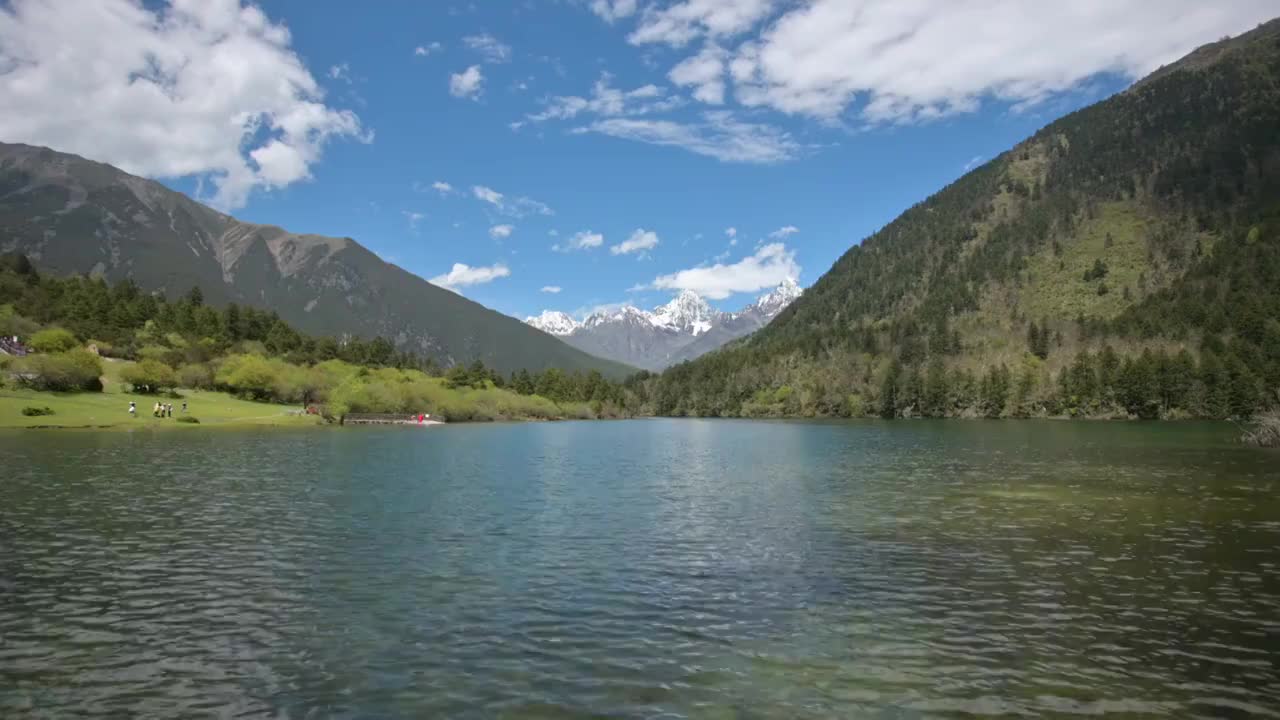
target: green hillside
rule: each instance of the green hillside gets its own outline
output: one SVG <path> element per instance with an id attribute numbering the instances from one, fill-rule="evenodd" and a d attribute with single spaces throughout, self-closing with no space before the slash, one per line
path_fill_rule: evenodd
<path id="1" fill-rule="evenodd" d="M 656 413 L 680 415 L 945 415 L 1240 416 L 1276 401 L 1280 369 L 1280 21 L 1272 21 L 1243 36 L 1199 50 L 1112 98 L 1067 116 L 930 197 L 845 253 L 816 284 L 765 328 L 748 339 L 650 380 L 645 389 Z"/>
<path id="2" fill-rule="evenodd" d="M 24 253 L 43 271 L 58 275 L 91 274 L 111 282 L 131 281 L 146 291 L 161 291 L 174 298 L 198 286 L 207 302 L 220 308 L 232 303 L 273 311 L 296 329 L 315 335 L 389 339 L 399 350 L 434 359 L 441 366 L 463 365 L 478 360 L 505 373 L 523 369 L 597 370 L 618 379 L 632 370 L 621 364 L 593 357 L 523 323 L 432 284 L 381 259 L 352 239 L 290 233 L 279 227 L 249 224 L 215 211 L 159 184 L 77 156 L 25 145 L 0 143 L 0 252 Z"/>

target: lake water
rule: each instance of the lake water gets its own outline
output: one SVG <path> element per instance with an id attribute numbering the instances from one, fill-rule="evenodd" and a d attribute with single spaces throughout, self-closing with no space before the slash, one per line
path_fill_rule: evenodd
<path id="1" fill-rule="evenodd" d="M 644 421 L 293 431 L 25 432 L 0 435 L 0 717 L 488 717 L 902 718 L 1008 714 L 1280 718 L 1280 454 L 1237 446 L 1231 426 L 956 421 L 832 423 L 652 420 Z"/>

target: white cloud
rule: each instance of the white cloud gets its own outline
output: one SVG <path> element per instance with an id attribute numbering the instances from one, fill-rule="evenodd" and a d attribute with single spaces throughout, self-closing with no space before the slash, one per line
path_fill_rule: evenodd
<path id="1" fill-rule="evenodd" d="M 546 108 L 541 112 L 527 115 L 527 121 L 536 122 L 558 119 L 570 119 L 584 113 L 609 117 L 622 116 L 635 116 L 667 111 L 679 106 L 683 102 L 678 98 L 665 96 L 665 91 L 652 83 L 627 91 L 622 91 L 611 86 L 612 76 L 604 72 L 594 85 L 590 98 L 575 96 L 555 96 L 545 101 Z"/>
<path id="2" fill-rule="evenodd" d="M 717 38 L 734 36 L 749 30 L 773 11 L 774 0 L 684 0 L 659 9 L 651 6 L 645 9 L 637 28 L 628 38 L 632 44 L 661 43 L 679 47 L 701 36 Z M 845 4 L 849 4 L 847 0 L 838 0 Z"/>
<path id="3" fill-rule="evenodd" d="M 628 239 L 610 248 L 610 254 L 619 255 L 647 251 L 659 245 L 659 237 L 655 232 L 637 228 Z"/>
<path id="4" fill-rule="evenodd" d="M 735 238 L 738 232 L 736 228 L 731 226 L 725 229 L 725 235 L 730 238 Z"/>
<path id="5" fill-rule="evenodd" d="M 769 234 L 769 238 L 780 239 L 784 239 L 789 236 L 798 233 L 799 229 L 793 225 L 787 225 L 774 231 Z"/>
<path id="6" fill-rule="evenodd" d="M 691 56 L 678 64 L 669 72 L 668 77 L 677 86 L 693 86 L 695 99 L 708 104 L 719 105 L 725 103 L 725 83 L 727 51 L 717 45 L 709 43 L 699 54 Z"/>
<path id="7" fill-rule="evenodd" d="M 579 232 L 572 236 L 567 243 L 553 245 L 551 249 L 562 252 L 567 252 L 575 250 L 586 250 L 599 247 L 604 243 L 604 238 L 602 234 L 588 230 Z"/>
<path id="8" fill-rule="evenodd" d="M 500 263 L 490 266 L 472 267 L 462 263 L 455 263 L 448 273 L 431 278 L 429 282 L 443 288 L 456 291 L 457 288 L 473 285 L 489 283 L 497 279 L 510 276 L 510 271 L 505 265 Z"/>
<path id="9" fill-rule="evenodd" d="M 484 186 L 472 186 L 472 192 L 476 198 L 493 206 L 502 214 L 518 218 L 525 217 L 529 215 L 554 215 L 554 211 L 545 204 L 527 197 L 509 197 L 491 188 Z"/>
<path id="10" fill-rule="evenodd" d="M 511 60 L 512 52 L 512 47 L 501 42 L 489 33 L 464 37 L 462 42 L 470 49 L 477 52 L 489 63 L 505 63 Z"/>
<path id="11" fill-rule="evenodd" d="M 732 264 L 717 263 L 712 265 L 688 269 L 657 277 L 650 286 L 656 289 L 677 290 L 692 290 L 710 299 L 724 299 L 735 293 L 752 292 L 777 285 L 785 279 L 797 279 L 802 268 L 795 262 L 795 252 L 787 249 L 784 243 L 772 243 L 759 248 L 754 254 Z"/>
<path id="12" fill-rule="evenodd" d="M 329 78 L 351 84 L 352 80 L 348 63 L 342 63 L 330 67 L 328 72 Z"/>
<path id="13" fill-rule="evenodd" d="M 503 194 L 484 186 L 473 186 L 472 190 L 475 197 L 483 201 L 500 207 L 504 198 Z"/>
<path id="14" fill-rule="evenodd" d="M 439 42 L 432 42 L 425 45 L 420 45 L 414 48 L 414 55 L 420 57 L 425 57 L 443 50 L 443 45 Z"/>
<path id="15" fill-rule="evenodd" d="M 549 285 L 547 286 L 543 286 L 540 290 L 540 292 L 552 294 L 559 294 L 562 290 L 561 286 L 555 286 Z"/>
<path id="16" fill-rule="evenodd" d="M 495 239 L 502 239 L 510 237 L 514 229 L 513 225 L 507 224 L 499 224 L 491 227 L 489 231 L 490 236 Z"/>
<path id="17" fill-rule="evenodd" d="M 963 165 L 963 172 L 967 172 L 980 164 L 984 160 L 984 156 L 980 155 L 976 155 Z"/>
<path id="18" fill-rule="evenodd" d="M 416 231 L 418 224 L 426 217 L 423 213 L 408 211 L 402 211 L 403 216 L 404 215 L 408 222 L 410 229 Z"/>
<path id="19" fill-rule="evenodd" d="M 210 180 L 215 191 L 209 202 L 222 209 L 241 207 L 255 190 L 279 188 L 308 178 L 329 140 L 346 137 L 372 141 L 356 114 L 326 105 L 322 88 L 290 45 L 290 33 L 283 24 L 272 22 L 258 7 L 229 0 L 215 3 L 179 2 L 153 10 L 132 0 L 16 0 L 0 5 L 0 139 L 48 146 L 114 164 L 129 172 L 161 178 L 193 177 Z"/>
<path id="20" fill-rule="evenodd" d="M 1277 14 L 1275 0 L 1239 0 L 1213 3 L 1200 0 L 1163 0 L 1158 20 L 1153 19 L 1151 3 L 1138 0 L 1093 0 L 1049 4 L 1010 0 L 971 1 L 897 0 L 890 2 L 850 2 L 846 0 L 815 0 L 795 6 L 763 31 L 759 38 L 740 46 L 730 64 L 737 100 L 752 106 L 768 106 L 785 112 L 832 119 L 857 102 L 863 119 L 874 124 L 923 121 L 977 109 L 988 96 L 1025 107 L 1072 88 L 1095 74 L 1112 71 L 1134 79 L 1178 58 L 1199 45 L 1244 30 Z M 678 24 L 667 35 L 680 36 Z"/>
<path id="21" fill-rule="evenodd" d="M 592 12 L 611 24 L 620 19 L 633 15 L 637 9 L 637 0 L 592 0 L 589 6 Z"/>
<path id="22" fill-rule="evenodd" d="M 652 144 L 678 147 L 726 162 L 762 164 L 773 164 L 789 160 L 797 156 L 803 148 L 786 132 L 773 126 L 737 120 L 728 110 L 703 113 L 703 122 L 687 124 L 666 120 L 648 120 L 628 118 L 610 118 L 596 121 L 574 131 L 579 133 L 592 132 Z"/>
<path id="23" fill-rule="evenodd" d="M 450 93 L 456 97 L 476 99 L 481 95 L 484 78 L 480 66 L 474 64 L 462 72 L 450 75 L 449 85 Z"/>
<path id="24" fill-rule="evenodd" d="M 454 190 L 451 184 L 446 182 L 437 180 L 431 184 L 431 188 L 443 195 L 451 194 Z"/>

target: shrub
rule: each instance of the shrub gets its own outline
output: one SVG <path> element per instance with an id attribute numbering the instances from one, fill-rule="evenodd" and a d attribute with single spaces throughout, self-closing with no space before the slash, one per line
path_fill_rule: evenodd
<path id="1" fill-rule="evenodd" d="M 21 414 L 28 417 L 39 416 L 46 416 L 55 414 L 51 408 L 47 407 L 27 406 L 21 409 Z"/>
<path id="2" fill-rule="evenodd" d="M 135 392 L 150 393 L 158 393 L 176 386 L 177 378 L 173 369 L 160 361 L 151 359 L 144 359 L 134 365 L 124 368 L 121 373 L 121 378 L 132 386 Z"/>
<path id="3" fill-rule="evenodd" d="M 197 363 L 183 366 L 177 372 L 177 380 L 180 387 L 199 389 L 212 389 L 215 383 L 213 370 L 206 364 Z"/>
<path id="4" fill-rule="evenodd" d="M 175 419 L 177 423 L 198 424 L 200 421 L 196 417 L 187 415 L 188 416 L 180 416 Z"/>
<path id="5" fill-rule="evenodd" d="M 40 353 L 60 353 L 69 351 L 77 347 L 79 343 L 71 332 L 65 329 L 56 327 L 39 331 L 32 336 L 28 344 L 34 350 Z"/>
<path id="6" fill-rule="evenodd" d="M 1243 437 L 1245 443 L 1261 447 L 1280 447 L 1280 411 L 1273 411 L 1259 415 L 1255 418 L 1253 424 L 1245 433 Z"/>
<path id="7" fill-rule="evenodd" d="M 0 336 L 12 336 L 27 337 L 38 331 L 38 324 L 16 313 L 11 304 L 0 305 Z"/>
<path id="8" fill-rule="evenodd" d="M 275 369 L 269 361 L 258 355 L 235 355 L 227 358 L 216 375 L 216 381 L 218 385 L 226 388 L 235 394 L 257 400 L 267 399 L 271 397 L 278 378 Z"/>
<path id="9" fill-rule="evenodd" d="M 116 349 L 111 343 L 94 339 L 90 339 L 85 343 L 86 347 L 90 345 L 95 346 L 97 349 L 99 356 L 106 357 L 119 357 L 116 353 Z"/>
<path id="10" fill-rule="evenodd" d="M 18 369 L 24 383 L 40 389 L 58 391 L 101 391 L 102 364 L 99 358 L 85 350 L 77 349 L 68 352 L 32 355 L 22 359 Z"/>

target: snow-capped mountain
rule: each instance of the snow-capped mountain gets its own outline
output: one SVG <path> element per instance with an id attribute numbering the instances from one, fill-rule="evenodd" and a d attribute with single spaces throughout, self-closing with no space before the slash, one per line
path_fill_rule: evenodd
<path id="1" fill-rule="evenodd" d="M 667 303 L 648 311 L 631 306 L 594 313 L 579 322 L 564 312 L 548 310 L 524 320 L 527 324 L 559 337 L 572 346 L 603 358 L 611 359 L 649 370 L 658 370 L 708 352 L 764 326 L 803 292 L 793 280 L 788 279 L 738 312 L 729 313 L 716 310 L 695 292 L 684 290 Z"/>
<path id="2" fill-rule="evenodd" d="M 551 310 L 544 310 L 539 316 L 526 318 L 525 322 L 530 325 L 550 334 L 559 336 L 570 334 L 581 325 L 567 313 Z"/>

